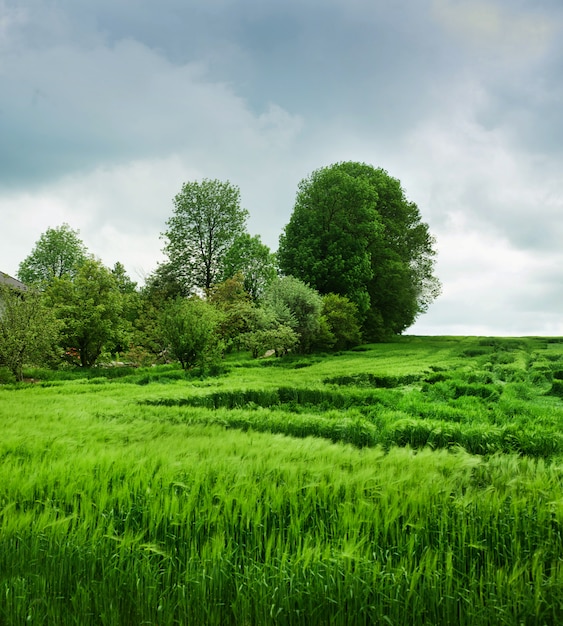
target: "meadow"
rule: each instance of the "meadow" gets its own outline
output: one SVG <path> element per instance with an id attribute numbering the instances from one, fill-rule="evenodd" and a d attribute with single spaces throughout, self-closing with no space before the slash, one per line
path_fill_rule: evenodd
<path id="1" fill-rule="evenodd" d="M 0 384 L 0 624 L 153 625 L 442 625 L 550 625 L 563 623 L 563 338 L 403 337 L 389 343 L 364 346 L 336 354 L 254 359 L 245 354 L 228 355 L 223 371 L 212 377 L 196 377 L 174 366 L 54 371 L 26 370 L 26 384 Z"/>

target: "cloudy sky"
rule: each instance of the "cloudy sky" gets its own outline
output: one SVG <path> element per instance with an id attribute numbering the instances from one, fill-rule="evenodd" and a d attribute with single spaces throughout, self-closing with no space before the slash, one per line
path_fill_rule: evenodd
<path id="1" fill-rule="evenodd" d="M 414 334 L 563 335 L 563 2 L 557 0 L 161 0 L 0 0 L 0 270 L 13 275 L 45 229 L 67 223 L 79 232 L 88 249 L 109 266 L 121 260 L 134 280 L 141 281 L 162 259 L 160 234 L 172 212 L 172 199 L 185 181 L 207 178 L 229 180 L 240 187 L 243 205 L 251 213 L 249 228 L 275 251 L 280 233 L 291 215 L 298 181 L 320 167 L 342 160 L 358 160 L 383 168 L 400 181 L 438 241 L 437 273 L 443 284 L 443 294 L 408 332 Z"/>

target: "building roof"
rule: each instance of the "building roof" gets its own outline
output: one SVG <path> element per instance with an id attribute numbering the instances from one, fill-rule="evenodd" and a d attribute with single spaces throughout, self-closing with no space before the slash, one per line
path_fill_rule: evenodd
<path id="1" fill-rule="evenodd" d="M 22 291 L 27 291 L 28 289 L 27 285 L 3 272 L 0 271 L 0 285 L 6 285 L 10 287 L 18 289 Z"/>

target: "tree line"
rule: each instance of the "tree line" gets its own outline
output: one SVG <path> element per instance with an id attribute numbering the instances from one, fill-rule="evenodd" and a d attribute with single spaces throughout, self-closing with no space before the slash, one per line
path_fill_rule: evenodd
<path id="1" fill-rule="evenodd" d="M 78 233 L 67 224 L 43 232 L 29 256 L 20 263 L 17 277 L 30 288 L 25 294 L 3 286 L 0 296 L 0 362 L 21 380 L 24 363 L 59 365 L 62 361 L 90 368 L 102 358 L 144 364 L 176 359 L 184 368 L 215 369 L 227 350 L 248 350 L 255 358 L 269 352 L 280 356 L 288 353 L 349 348 L 364 341 L 381 341 L 406 330 L 439 294 L 440 284 L 434 273 L 435 243 L 415 203 L 408 201 L 399 181 L 385 171 L 362 163 L 344 162 L 321 168 L 300 182 L 292 215 L 281 235 L 277 253 L 271 252 L 258 236 L 247 233 L 248 212 L 241 206 L 239 188 L 229 182 L 207 179 L 185 183 L 173 200 L 173 210 L 163 234 L 165 258 L 139 288 L 119 262 L 109 269 L 87 250 Z"/>

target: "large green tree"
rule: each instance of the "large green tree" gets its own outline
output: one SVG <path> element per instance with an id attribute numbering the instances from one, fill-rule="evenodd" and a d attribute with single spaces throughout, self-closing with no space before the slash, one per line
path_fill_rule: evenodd
<path id="1" fill-rule="evenodd" d="M 44 288 L 50 284 L 56 279 L 65 276 L 73 277 L 80 266 L 87 258 L 87 250 L 79 235 L 79 231 L 74 230 L 67 223 L 55 228 L 48 228 L 40 237 L 32 251 L 25 260 L 21 262 L 17 274 L 20 281 L 26 284 Z"/>
<path id="2" fill-rule="evenodd" d="M 282 273 L 295 276 L 315 287 L 322 294 L 333 293 L 345 296 L 359 308 L 365 339 L 374 340 L 404 332 L 428 306 L 439 293 L 440 285 L 434 274 L 435 243 L 415 204 L 407 199 L 399 181 L 380 168 L 357 162 L 343 162 L 319 169 L 300 182 L 294 211 L 280 239 L 278 259 Z"/>
<path id="3" fill-rule="evenodd" d="M 168 228 L 163 235 L 166 242 L 164 251 L 168 256 L 176 277 L 183 283 L 185 289 L 191 291 L 199 289 L 206 291 L 221 279 L 224 258 L 228 250 L 237 237 L 245 232 L 248 212 L 240 207 L 240 190 L 229 182 L 205 179 L 199 182 L 189 182 L 184 184 L 181 191 L 174 199 L 174 209 L 172 217 L 166 222 Z"/>
<path id="4" fill-rule="evenodd" d="M 357 305 L 361 314 L 365 314 L 371 305 L 367 286 L 373 275 L 371 251 L 382 238 L 382 225 L 376 206 L 377 190 L 363 178 L 354 176 L 341 168 L 335 166 L 318 170 L 300 182 L 294 210 L 290 220 L 280 238 L 278 257 L 279 266 L 283 273 L 294 276 L 316 288 L 321 294 L 334 293 L 346 296 Z"/>
<path id="5" fill-rule="evenodd" d="M 64 347 L 69 351 L 77 351 L 81 366 L 88 367 L 93 366 L 106 347 L 126 342 L 122 334 L 126 331 L 126 323 L 123 318 L 123 297 L 119 290 L 118 282 L 110 270 L 97 260 L 91 258 L 82 263 L 74 279 L 66 276 L 55 280 L 47 291 L 47 295 L 56 314 L 62 323 L 62 335 Z"/>

